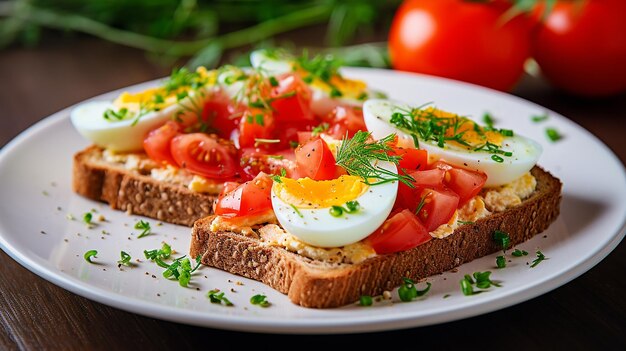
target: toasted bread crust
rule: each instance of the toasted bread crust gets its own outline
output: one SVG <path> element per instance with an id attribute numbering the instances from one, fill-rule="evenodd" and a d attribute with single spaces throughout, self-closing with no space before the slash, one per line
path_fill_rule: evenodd
<path id="1" fill-rule="evenodd" d="M 92 146 L 75 154 L 73 166 L 73 188 L 75 192 L 93 200 L 109 203 L 112 208 L 157 219 L 166 222 L 188 226 L 192 226 L 195 220 L 212 214 L 212 203 L 218 196 L 194 192 L 180 185 L 159 181 L 136 171 L 125 169 L 123 166 L 105 161 L 102 157 L 102 149 Z"/>
<path id="2" fill-rule="evenodd" d="M 558 217 L 561 195 L 561 181 L 536 166 L 531 172 L 537 180 L 537 187 L 533 195 L 517 206 L 500 213 L 496 213 L 470 224 L 462 225 L 451 235 L 443 239 L 434 239 L 411 250 L 388 255 L 377 255 L 358 264 L 331 265 L 307 258 L 278 247 L 266 245 L 257 239 L 230 232 L 210 232 L 210 223 L 214 217 L 208 217 L 196 222 L 193 227 L 190 254 L 193 258 L 202 255 L 203 264 L 260 281 L 281 292 L 287 294 L 291 301 L 302 306 L 316 308 L 325 308 L 341 306 L 358 300 L 361 295 L 378 295 L 401 284 L 401 278 L 406 277 L 416 280 L 444 272 L 465 263 L 500 250 L 493 238 L 493 231 L 502 230 L 509 234 L 512 245 L 518 244 L 545 230 Z"/>

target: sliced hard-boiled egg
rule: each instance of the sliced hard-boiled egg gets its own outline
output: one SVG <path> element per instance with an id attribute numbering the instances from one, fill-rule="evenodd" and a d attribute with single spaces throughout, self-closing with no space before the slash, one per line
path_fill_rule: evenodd
<path id="1" fill-rule="evenodd" d="M 160 126 L 170 119 L 178 108 L 177 106 L 173 105 L 157 112 L 152 112 L 138 118 L 123 119 L 112 121 L 103 117 L 107 111 L 115 111 L 117 107 L 109 101 L 92 101 L 80 105 L 74 108 L 71 112 L 71 120 L 74 126 L 81 135 L 95 144 L 101 147 L 117 152 L 136 151 L 141 150 L 143 141 L 148 132 Z"/>
<path id="2" fill-rule="evenodd" d="M 208 71 L 202 67 L 195 72 L 190 72 L 186 70 L 180 70 L 174 73 L 162 86 L 148 89 L 135 93 L 124 92 L 113 101 L 93 101 L 81 104 L 74 108 L 71 112 L 71 122 L 81 135 L 95 144 L 109 150 L 121 152 L 142 150 L 142 143 L 147 133 L 163 124 L 168 120 L 174 120 L 179 114 L 192 113 L 202 106 L 204 100 L 216 87 L 216 76 L 215 71 Z"/>
<path id="3" fill-rule="evenodd" d="M 340 247 L 357 242 L 365 238 L 375 231 L 385 220 L 390 213 L 396 198 L 398 185 L 395 181 L 371 186 L 364 183 L 362 178 L 350 175 L 344 175 L 334 180 L 316 181 L 309 178 L 302 178 L 297 180 L 286 178 L 281 178 L 281 182 L 275 182 L 272 188 L 272 205 L 278 221 L 285 230 L 307 244 L 319 247 Z M 397 172 L 396 166 L 388 162 L 379 162 L 379 166 L 392 172 Z M 340 211 L 332 206 L 343 207 Z M 353 207 L 358 202 L 358 208 Z"/>
<path id="4" fill-rule="evenodd" d="M 363 109 L 365 123 L 374 138 L 379 139 L 393 133 L 397 134 L 401 145 L 414 148 L 417 140 L 418 148 L 427 150 L 431 160 L 440 159 L 459 167 L 484 172 L 488 177 L 485 187 L 492 187 L 502 185 L 517 179 L 530 170 L 537 162 L 542 152 L 542 148 L 537 142 L 512 132 L 481 127 L 467 118 L 430 107 L 414 108 L 406 104 L 389 100 L 373 99 L 366 102 Z"/>
<path id="5" fill-rule="evenodd" d="M 250 59 L 253 67 L 268 75 L 278 75 L 291 72 L 297 72 L 309 86 L 312 90 L 311 109 L 315 115 L 324 116 L 328 114 L 338 105 L 351 106 L 361 106 L 365 100 L 371 97 L 380 97 L 385 95 L 367 88 L 366 82 L 346 78 L 341 75 L 330 57 L 316 57 L 307 61 L 299 61 L 292 56 L 282 51 L 257 50 L 251 53 Z"/>

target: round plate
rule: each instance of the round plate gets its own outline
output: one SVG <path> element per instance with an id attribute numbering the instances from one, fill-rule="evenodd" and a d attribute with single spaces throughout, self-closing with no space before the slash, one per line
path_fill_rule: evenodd
<path id="1" fill-rule="evenodd" d="M 591 268 L 616 247 L 624 235 L 626 211 L 626 175 L 620 162 L 606 146 L 587 131 L 563 117 L 540 106 L 512 96 L 483 88 L 450 80 L 383 70 L 345 69 L 345 75 L 366 81 L 370 86 L 388 93 L 389 97 L 417 105 L 430 101 L 442 109 L 479 118 L 487 111 L 495 117 L 497 127 L 511 129 L 539 141 L 545 149 L 539 163 L 563 181 L 561 216 L 543 233 L 517 247 L 529 252 L 528 256 L 512 259 L 505 269 L 495 269 L 495 254 L 465 264 L 456 270 L 428 278 L 433 287 L 426 296 L 409 303 L 400 302 L 395 291 L 392 300 L 376 301 L 372 307 L 360 307 L 355 304 L 335 309 L 319 310 L 303 308 L 292 304 L 287 297 L 260 283 L 204 266 L 195 273 L 188 288 L 180 287 L 177 282 L 162 278 L 162 268 L 144 259 L 143 251 L 160 247 L 166 241 L 181 255 L 188 251 L 191 229 L 146 219 L 152 226 L 152 234 L 140 239 L 133 223 L 143 218 L 111 210 L 105 205 L 78 196 L 71 191 L 72 155 L 88 145 L 70 125 L 69 108 L 45 119 L 28 129 L 0 151 L 0 244 L 3 250 L 25 267 L 47 280 L 77 294 L 111 306 L 156 318 L 209 327 L 249 331 L 295 333 L 323 333 L 360 332 L 420 326 L 455 320 L 493 311 L 527 300 L 563 285 Z M 500 282 L 502 286 L 474 296 L 464 296 L 459 290 L 459 281 L 467 273 L 492 270 L 492 279 Z M 231 307 L 210 303 L 206 292 L 218 288 L 235 304 Z M 272 306 L 264 308 L 249 304 L 250 296 L 264 293 Z M 554 127 L 565 137 L 556 143 L 547 141 L 545 127 Z M 134 266 L 117 268 L 121 250 L 133 256 Z M 90 228 L 82 221 L 83 213 L 94 211 L 95 226 Z M 541 250 L 548 259 L 530 269 L 536 250 Z M 91 249 L 99 251 L 93 265 L 86 262 L 82 254 Z M 549 120 L 539 123 L 531 122 L 531 115 L 549 114 Z M 141 90 L 156 83 L 150 82 L 124 90 Z M 110 100 L 122 91 L 115 91 L 97 98 Z M 101 214 L 106 221 L 97 220 Z"/>

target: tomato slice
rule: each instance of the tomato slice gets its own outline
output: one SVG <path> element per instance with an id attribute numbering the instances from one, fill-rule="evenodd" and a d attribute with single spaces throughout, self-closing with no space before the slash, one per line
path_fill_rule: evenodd
<path id="1" fill-rule="evenodd" d="M 271 209 L 271 188 L 274 181 L 267 175 L 262 173 L 253 179 L 237 186 L 233 190 L 233 185 L 229 183 L 225 184 L 224 190 L 220 196 L 215 208 L 215 214 L 227 217 L 237 217 L 255 215 Z"/>
<path id="2" fill-rule="evenodd" d="M 429 232 L 448 222 L 458 207 L 459 201 L 459 196 L 454 192 L 448 189 L 441 189 L 423 188 L 421 192 L 416 210 L 417 212 L 417 216 L 427 229 Z M 422 202 L 423 198 L 423 204 L 420 209 L 419 204 Z"/>
<path id="3" fill-rule="evenodd" d="M 225 143 L 221 143 L 214 138 L 202 133 L 193 133 L 180 135 L 173 138 L 170 146 L 172 155 L 178 166 L 187 169 L 192 173 L 212 179 L 228 179 L 234 177 L 236 173 L 236 163 L 234 158 L 236 151 L 232 145 Z"/>
<path id="4" fill-rule="evenodd" d="M 143 142 L 144 150 L 151 159 L 160 163 L 166 163 L 174 166 L 178 166 L 172 155 L 170 148 L 171 140 L 180 133 L 182 129 L 181 125 L 173 121 L 168 121 L 167 123 L 160 127 L 149 132 Z"/>
<path id="5" fill-rule="evenodd" d="M 274 120 L 271 112 L 260 109 L 252 108 L 254 109 L 247 109 L 242 116 L 239 126 L 239 147 L 241 148 L 261 146 L 262 147 L 271 147 L 271 145 L 266 143 L 257 143 L 257 139 L 273 139 Z"/>
<path id="6" fill-rule="evenodd" d="M 386 220 L 374 233 L 369 236 L 366 240 L 378 254 L 388 254 L 408 250 L 418 246 L 431 240 L 431 236 L 426 228 L 411 211 L 405 209 Z"/>
<path id="7" fill-rule="evenodd" d="M 310 109 L 311 93 L 310 89 L 302 80 L 299 76 L 293 73 L 289 73 L 276 77 L 278 85 L 273 88 L 270 95 L 271 104 L 276 120 L 281 121 L 312 120 L 314 117 Z"/>
<path id="8" fill-rule="evenodd" d="M 298 147 L 295 151 L 295 155 L 296 163 L 299 175 L 303 177 L 308 177 L 315 180 L 328 180 L 333 179 L 337 171 L 334 157 L 328 146 L 324 140 L 318 138 L 308 142 L 305 144 Z"/>

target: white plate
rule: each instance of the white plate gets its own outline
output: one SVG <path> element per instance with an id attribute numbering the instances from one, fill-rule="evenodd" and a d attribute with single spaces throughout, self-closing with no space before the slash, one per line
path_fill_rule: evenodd
<path id="1" fill-rule="evenodd" d="M 143 250 L 161 247 L 162 240 L 170 243 L 176 251 L 187 253 L 190 228 L 171 225 L 156 226 L 156 221 L 149 219 L 155 234 L 139 239 L 133 225 L 139 218 L 111 210 L 105 205 L 87 200 L 71 192 L 72 154 L 88 145 L 70 125 L 68 109 L 46 118 L 17 137 L 0 151 L 0 244 L 4 251 L 28 269 L 55 284 L 84 297 L 125 310 L 157 318 L 202 326 L 237 330 L 294 333 L 324 333 L 359 332 L 419 326 L 455 320 L 493 311 L 527 300 L 563 285 L 591 268 L 616 247 L 624 235 L 626 208 L 626 176 L 622 165 L 610 150 L 590 133 L 563 117 L 542 107 L 509 95 L 454 81 L 382 70 L 362 69 L 347 69 L 346 74 L 367 81 L 371 86 L 386 91 L 390 97 L 418 104 L 431 101 L 443 109 L 478 117 L 488 110 L 497 119 L 497 126 L 513 129 L 542 143 L 545 151 L 539 163 L 564 182 L 561 215 L 546 232 L 519 246 L 531 254 L 522 258 L 513 258 L 505 269 L 494 269 L 496 253 L 461 266 L 456 273 L 450 272 L 427 279 L 433 284 L 431 291 L 422 299 L 409 303 L 400 303 L 394 291 L 394 303 L 384 301 L 367 308 L 352 305 L 337 309 L 319 310 L 302 308 L 292 304 L 285 296 L 260 283 L 210 268 L 203 267 L 193 277 L 190 289 L 161 277 L 162 268 L 143 259 Z M 503 286 L 469 298 L 461 294 L 458 283 L 465 273 L 493 270 L 492 278 L 501 282 Z M 228 307 L 209 303 L 205 293 L 212 288 L 220 288 L 236 306 Z M 108 220 L 88 230 L 80 218 L 93 207 Z M 135 268 L 117 269 L 121 249 L 142 260 Z M 249 304 L 250 296 L 264 292 L 272 304 L 268 309 Z M 556 127 L 566 138 L 556 143 L 548 142 L 543 129 L 548 126 Z M 533 269 L 528 266 L 538 248 L 549 258 Z M 97 264 L 88 264 L 82 256 L 89 249 L 98 249 Z M 532 123 L 529 116 L 548 112 L 551 118 L 542 124 Z M 130 88 L 137 91 L 155 83 L 151 82 Z M 120 92 L 112 92 L 98 98 L 112 98 Z M 66 214 L 72 214 L 77 220 L 67 220 Z"/>

